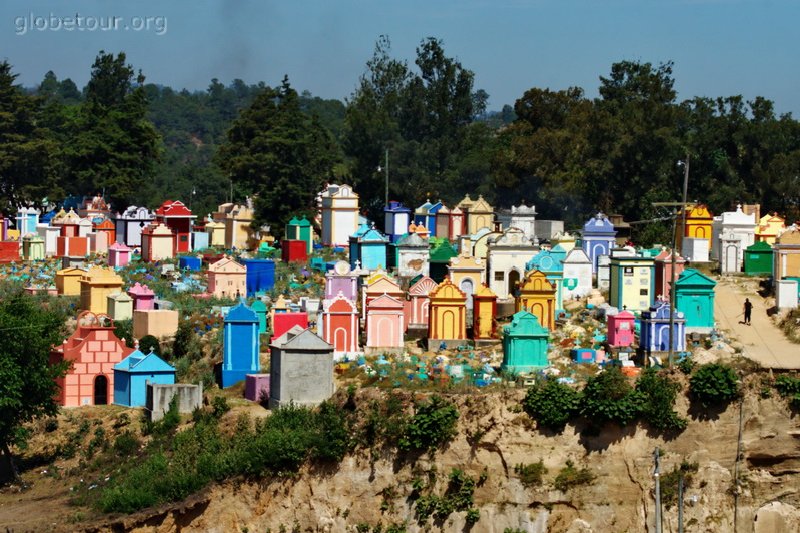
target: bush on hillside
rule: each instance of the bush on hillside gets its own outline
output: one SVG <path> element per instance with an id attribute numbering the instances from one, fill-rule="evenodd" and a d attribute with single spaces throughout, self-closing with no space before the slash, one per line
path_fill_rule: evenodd
<path id="1" fill-rule="evenodd" d="M 570 419 L 578 412 L 580 405 L 580 395 L 577 391 L 565 384 L 560 383 L 554 379 L 548 379 L 543 382 L 538 383 L 527 391 L 526 395 L 522 402 L 523 410 L 541 425 L 556 431 L 562 431 Z"/>
<path id="2" fill-rule="evenodd" d="M 308 460 L 341 460 L 349 448 L 351 440 L 346 417 L 341 409 L 329 402 L 324 402 L 317 411 L 292 405 L 278 409 L 269 418 L 260 420 L 253 425 L 247 416 L 240 417 L 233 435 L 220 434 L 218 418 L 212 415 L 195 417 L 194 424 L 170 437 L 173 427 L 169 414 L 153 428 L 154 439 L 141 457 L 121 464 L 119 472 L 101 492 L 97 504 L 102 511 L 129 513 L 150 506 L 180 500 L 201 489 L 209 483 L 238 475 L 254 476 L 294 474 Z M 114 444 L 113 453 L 118 454 L 138 448 L 138 440 L 126 437 Z"/>
<path id="3" fill-rule="evenodd" d="M 441 446 L 453 438 L 456 432 L 456 426 L 459 415 L 457 408 L 438 395 L 434 395 L 427 401 L 417 405 L 415 413 L 408 422 L 403 435 L 398 442 L 398 447 L 404 451 L 431 451 Z"/>
<path id="4" fill-rule="evenodd" d="M 645 399 L 642 405 L 641 412 L 642 417 L 653 427 L 659 430 L 684 430 L 688 423 L 687 419 L 680 417 L 673 409 L 677 395 L 681 388 L 680 384 L 652 368 L 648 368 L 641 375 L 637 381 L 636 390 L 644 395 Z"/>
<path id="5" fill-rule="evenodd" d="M 555 488 L 560 491 L 565 492 L 574 487 L 592 483 L 596 477 L 588 468 L 576 468 L 574 464 L 571 460 L 567 460 L 566 465 L 559 472 L 554 481 Z"/>
<path id="6" fill-rule="evenodd" d="M 589 379 L 582 392 L 581 407 L 581 414 L 588 419 L 592 425 L 599 427 L 609 422 L 613 422 L 623 426 L 635 421 L 642 411 L 644 402 L 646 398 L 642 392 L 635 390 L 619 367 L 611 366 Z"/>
<path id="7" fill-rule="evenodd" d="M 543 481 L 543 477 L 549 470 L 544 466 L 542 458 L 536 463 L 526 464 L 518 464 L 514 467 L 514 471 L 519 477 L 522 484 L 526 487 L 533 487 L 540 486 Z"/>
<path id="8" fill-rule="evenodd" d="M 775 383 L 775 387 L 782 396 L 789 399 L 789 404 L 793 409 L 800 410 L 800 378 L 787 375 L 781 375 L 776 378 Z"/>
<path id="9" fill-rule="evenodd" d="M 733 369 L 727 365 L 715 363 L 700 366 L 690 378 L 690 390 L 693 396 L 700 402 L 703 407 L 708 407 L 724 405 L 736 398 L 739 394 L 739 384 L 738 379 Z"/>

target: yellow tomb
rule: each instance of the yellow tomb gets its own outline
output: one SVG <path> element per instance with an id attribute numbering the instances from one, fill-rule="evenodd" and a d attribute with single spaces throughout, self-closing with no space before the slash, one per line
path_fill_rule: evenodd
<path id="1" fill-rule="evenodd" d="M 108 311 L 108 296 L 122 291 L 123 281 L 121 277 L 115 273 L 114 269 L 93 266 L 81 276 L 79 280 L 80 288 L 80 305 L 81 309 L 97 314 L 106 314 Z"/>
<path id="2" fill-rule="evenodd" d="M 228 214 L 224 222 L 225 240 L 225 248 L 236 248 L 240 250 L 249 249 L 254 241 L 254 234 L 251 225 L 254 219 L 254 211 L 250 205 L 235 205 Z"/>
<path id="3" fill-rule="evenodd" d="M 446 277 L 429 295 L 430 306 L 429 323 L 429 339 L 438 341 L 451 340 L 461 340 L 466 339 L 466 304 L 467 296 Z"/>
<path id="4" fill-rule="evenodd" d="M 497 304 L 496 306 L 497 295 L 486 285 L 482 283 L 473 295 L 473 338 L 477 340 L 495 338 L 496 320 L 495 322 Z"/>
<path id="5" fill-rule="evenodd" d="M 205 224 L 205 230 L 209 235 L 209 246 L 223 248 L 225 247 L 225 225 L 223 222 L 215 221 L 210 221 Z"/>
<path id="6" fill-rule="evenodd" d="M 555 305 L 556 289 L 555 285 L 548 280 L 545 274 L 537 270 L 533 270 L 528 274 L 520 285 L 518 293 L 516 297 L 516 312 L 527 311 L 540 318 L 541 325 L 549 330 L 553 330 L 555 325 Z"/>
<path id="7" fill-rule="evenodd" d="M 448 266 L 448 276 L 454 285 L 458 287 L 469 296 L 475 293 L 475 289 L 486 281 L 486 262 L 480 258 L 464 255 L 460 255 L 450 259 Z"/>
<path id="8" fill-rule="evenodd" d="M 73 267 L 68 268 L 57 271 L 55 278 L 55 283 L 58 295 L 67 296 L 79 296 L 81 293 L 81 287 L 79 281 L 81 277 L 85 274 L 85 270 Z"/>
<path id="9" fill-rule="evenodd" d="M 777 238 L 785 228 L 785 220 L 776 213 L 771 214 L 773 215 L 767 214 L 760 218 L 756 228 L 755 237 L 755 242 L 765 242 L 771 245 L 775 243 Z"/>
<path id="10" fill-rule="evenodd" d="M 773 275 L 775 280 L 781 280 L 787 277 L 800 277 L 800 229 L 794 226 L 786 230 L 776 239 L 776 243 L 773 247 Z"/>
<path id="11" fill-rule="evenodd" d="M 480 195 L 474 202 L 468 195 L 456 206 L 466 213 L 466 234 L 473 235 L 483 228 L 487 228 L 491 230 L 494 228 L 494 208 Z"/>
<path id="12" fill-rule="evenodd" d="M 708 240 L 710 250 L 712 246 L 712 234 L 713 216 L 705 204 L 698 204 L 694 206 L 686 208 L 684 236 L 688 238 L 704 238 Z M 680 250 L 682 246 L 682 240 L 680 233 L 676 248 Z"/>

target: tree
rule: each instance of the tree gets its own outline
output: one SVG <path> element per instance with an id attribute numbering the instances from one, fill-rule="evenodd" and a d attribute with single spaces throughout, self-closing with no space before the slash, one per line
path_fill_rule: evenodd
<path id="1" fill-rule="evenodd" d="M 689 422 L 674 411 L 674 406 L 678 393 L 681 389 L 681 385 L 663 373 L 659 373 L 652 367 L 645 370 L 638 379 L 636 385 L 636 390 L 644 394 L 646 398 L 642 406 L 642 416 L 650 425 L 659 430 L 684 430 Z"/>
<path id="2" fill-rule="evenodd" d="M 19 478 L 10 447 L 24 443 L 27 435 L 24 424 L 40 417 L 51 416 L 57 414 L 58 406 L 54 399 L 57 392 L 56 378 L 64 376 L 68 368 L 69 362 L 53 365 L 49 364 L 50 349 L 62 340 L 65 334 L 64 315 L 39 303 L 20 289 L 0 298 L 0 389 L 0 444 L 9 474 L 15 479 Z"/>
<path id="3" fill-rule="evenodd" d="M 580 405 L 580 395 L 577 391 L 565 384 L 560 383 L 555 379 L 550 378 L 529 388 L 522 402 L 523 410 L 541 425 L 557 432 L 563 431 L 564 427 L 574 415 L 578 413 Z"/>
<path id="4" fill-rule="evenodd" d="M 161 141 L 153 125 L 146 117 L 148 103 L 143 84 L 145 79 L 140 71 L 134 78 L 134 68 L 125 63 L 126 57 L 123 52 L 115 56 L 101 51 L 93 64 L 91 78 L 85 90 L 85 101 L 72 126 L 78 133 L 67 138 L 67 157 L 71 179 L 81 194 L 97 193 L 104 190 L 107 197 L 117 204 L 128 205 L 141 199 L 143 185 L 148 184 L 154 173 L 155 164 L 159 160 Z"/>
<path id="5" fill-rule="evenodd" d="M 575 225 L 583 220 L 586 213 L 594 209 L 597 202 L 602 200 L 605 189 L 601 182 L 605 167 L 596 157 L 598 137 L 593 136 L 596 118 L 593 103 L 584 97 L 583 89 L 573 87 L 560 91 L 532 88 L 516 101 L 514 111 L 518 119 L 500 135 L 501 150 L 497 151 L 495 182 L 499 204 L 514 205 L 521 201 L 535 202 L 541 216 L 564 220 Z"/>
<path id="6" fill-rule="evenodd" d="M 217 164 L 233 181 L 240 190 L 256 196 L 256 223 L 268 223 L 275 227 L 282 227 L 293 216 L 302 215 L 313 216 L 315 197 L 331 174 L 334 165 L 337 161 L 337 151 L 331 134 L 321 125 L 316 117 L 306 115 L 301 111 L 298 95 L 285 77 L 280 87 L 263 89 L 250 106 L 242 111 L 229 130 L 227 142 L 219 148 L 216 158 Z"/>
<path id="7" fill-rule="evenodd" d="M 27 95 L 15 82 L 17 75 L 12 73 L 10 64 L 5 61 L 0 64 L 0 211 L 29 203 L 39 204 L 42 198 L 56 190 L 59 166 L 57 143 L 49 131 L 41 126 L 42 118 L 42 99 Z"/>
<path id="8" fill-rule="evenodd" d="M 716 363 L 710 363 L 699 367 L 690 378 L 690 390 L 694 398 L 698 400 L 703 408 L 725 405 L 739 396 L 740 392 L 739 380 L 734 370 L 728 365 Z"/>
<path id="9" fill-rule="evenodd" d="M 347 103 L 343 141 L 343 149 L 351 164 L 351 175 L 364 205 L 374 219 L 379 220 L 384 201 L 384 176 L 375 169 L 384 162 L 385 149 L 389 151 L 390 169 L 390 197 L 413 205 L 429 196 L 451 202 L 460 200 L 465 192 L 475 193 L 475 188 L 465 185 L 461 180 L 462 162 L 467 158 L 487 160 L 484 150 L 492 144 L 493 133 L 488 127 L 472 128 L 475 118 L 483 115 L 489 95 L 483 90 L 473 91 L 474 74 L 455 59 L 447 56 L 441 41 L 434 38 L 424 39 L 416 49 L 415 72 L 405 62 L 391 57 L 389 37 L 381 36 L 355 91 Z M 471 186 L 477 183 L 488 193 L 493 192 L 485 177 L 491 167 L 487 164 L 474 167 L 468 181 Z"/>
<path id="10" fill-rule="evenodd" d="M 627 378 L 618 366 L 611 366 L 589 379 L 582 392 L 581 407 L 581 414 L 592 424 L 599 427 L 611 421 L 623 426 L 635 421 L 641 412 L 646 396 L 632 387 Z"/>

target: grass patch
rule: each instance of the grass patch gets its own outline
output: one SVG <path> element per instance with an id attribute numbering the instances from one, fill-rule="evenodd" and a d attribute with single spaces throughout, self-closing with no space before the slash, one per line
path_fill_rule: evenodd
<path id="1" fill-rule="evenodd" d="M 574 487 L 590 484 L 597 478 L 588 468 L 576 468 L 572 461 L 568 460 L 563 468 L 559 472 L 554 481 L 554 487 L 559 491 L 566 492 Z"/>

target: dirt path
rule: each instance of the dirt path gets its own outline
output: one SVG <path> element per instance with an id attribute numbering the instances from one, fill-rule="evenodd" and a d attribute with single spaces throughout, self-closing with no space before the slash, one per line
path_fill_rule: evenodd
<path id="1" fill-rule="evenodd" d="M 789 342 L 781 330 L 776 327 L 767 315 L 764 299 L 755 292 L 750 292 L 730 281 L 721 280 L 716 287 L 715 300 L 715 319 L 721 329 L 744 344 L 743 355 L 758 362 L 765 368 L 782 369 L 800 369 L 800 345 Z M 743 305 L 745 298 L 749 298 L 753 305 L 751 327 L 740 323 L 743 319 Z"/>

